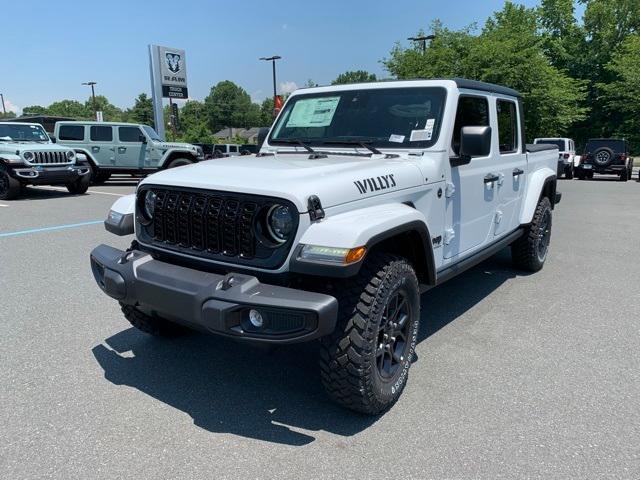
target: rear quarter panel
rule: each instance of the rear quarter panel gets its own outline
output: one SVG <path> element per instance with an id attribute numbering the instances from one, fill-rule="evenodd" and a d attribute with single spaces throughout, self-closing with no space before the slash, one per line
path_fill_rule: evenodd
<path id="1" fill-rule="evenodd" d="M 556 181 L 556 176 L 558 153 L 557 149 L 526 153 L 527 155 L 527 182 L 524 199 L 522 205 L 522 210 L 520 216 L 520 224 L 523 225 L 531 222 L 542 191 L 547 180 Z"/>

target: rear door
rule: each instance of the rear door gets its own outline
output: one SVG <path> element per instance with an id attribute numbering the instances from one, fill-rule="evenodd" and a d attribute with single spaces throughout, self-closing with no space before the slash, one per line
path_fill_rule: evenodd
<path id="1" fill-rule="evenodd" d="M 522 117 L 520 106 L 514 99 L 497 97 L 494 106 L 496 112 L 497 126 L 498 153 L 500 161 L 498 188 L 498 203 L 495 215 L 494 236 L 500 236 L 510 233 L 519 226 L 519 213 L 527 179 L 527 159 L 524 141 L 521 137 L 522 128 L 519 128 Z"/>
<path id="2" fill-rule="evenodd" d="M 142 139 L 146 138 L 141 129 L 137 126 L 118 126 L 118 143 L 116 147 L 117 161 L 117 166 L 125 168 L 143 168 L 145 154 L 146 144 L 143 144 Z"/>
<path id="3" fill-rule="evenodd" d="M 90 125 L 89 129 L 88 148 L 93 158 L 99 166 L 112 167 L 116 165 L 116 156 L 114 140 L 113 127 L 108 125 Z"/>
<path id="4" fill-rule="evenodd" d="M 444 258 L 454 258 L 479 248 L 493 238 L 493 222 L 497 201 L 498 190 L 497 184 L 500 159 L 494 144 L 488 157 L 474 157 L 468 164 L 458 165 L 452 162 L 451 175 L 451 185 L 447 187 L 446 220 L 449 227 L 445 232 Z M 459 97 L 451 147 L 454 159 L 459 153 L 461 129 L 466 126 L 491 126 L 494 131 L 495 126 L 490 107 L 490 97 L 478 94 L 463 94 Z"/>

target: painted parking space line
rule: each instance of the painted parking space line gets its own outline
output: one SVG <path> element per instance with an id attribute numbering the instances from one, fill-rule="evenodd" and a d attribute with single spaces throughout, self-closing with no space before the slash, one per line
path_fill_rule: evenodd
<path id="1" fill-rule="evenodd" d="M 128 195 L 126 194 L 121 194 L 110 192 L 98 191 L 89 189 L 86 193 L 92 193 L 105 195 L 116 196 L 122 197 Z M 67 189 L 63 187 L 45 186 L 38 186 L 36 187 L 31 187 L 33 188 L 46 190 L 63 191 L 67 192 Z"/>
<path id="2" fill-rule="evenodd" d="M 9 205 L 0 204 L 0 208 L 5 207 L 9 207 Z"/>
<path id="3" fill-rule="evenodd" d="M 4 233 L 0 233 L 0 238 L 10 237 L 24 235 L 35 233 L 47 232 L 79 227 L 87 226 L 92 225 L 103 224 L 104 220 L 93 220 L 95 221 L 90 221 L 78 223 L 61 225 L 48 227 L 29 229 L 11 232 Z"/>

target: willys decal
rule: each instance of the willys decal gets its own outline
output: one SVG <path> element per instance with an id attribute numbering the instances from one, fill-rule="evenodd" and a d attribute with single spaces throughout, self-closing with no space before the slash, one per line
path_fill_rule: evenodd
<path id="1" fill-rule="evenodd" d="M 395 187 L 397 185 L 394 178 L 394 174 L 388 174 L 375 177 L 367 178 L 361 180 L 357 180 L 353 182 L 357 188 L 360 194 L 370 193 L 372 192 L 384 190 Z"/>

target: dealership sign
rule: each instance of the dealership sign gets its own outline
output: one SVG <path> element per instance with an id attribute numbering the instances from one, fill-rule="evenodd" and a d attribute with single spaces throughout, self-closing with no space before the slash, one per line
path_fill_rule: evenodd
<path id="1" fill-rule="evenodd" d="M 185 51 L 161 46 L 155 46 L 158 50 L 158 55 L 160 70 L 160 80 L 162 88 L 162 96 L 166 98 L 188 99 L 187 76 L 185 56 Z"/>

